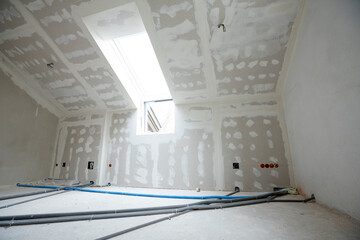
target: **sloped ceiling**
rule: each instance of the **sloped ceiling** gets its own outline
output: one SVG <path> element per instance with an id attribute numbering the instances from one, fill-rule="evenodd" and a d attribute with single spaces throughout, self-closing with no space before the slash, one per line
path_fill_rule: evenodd
<path id="1" fill-rule="evenodd" d="M 215 0 L 150 0 L 146 1 L 134 0 L 139 9 L 175 102 L 218 101 L 229 98 L 275 94 L 290 34 L 299 6 L 300 0 Z M 59 115 L 65 115 L 74 112 L 105 110 L 121 110 L 134 108 L 134 104 L 81 20 L 80 13 L 86 11 L 91 13 L 130 2 L 129 0 L 116 1 L 112 0 L 1 0 L 0 5 L 0 55 L 2 68 L 22 81 L 52 105 Z M 225 25 L 226 31 L 217 27 L 221 22 Z M 54 69 L 49 69 L 45 64 L 54 63 Z"/>

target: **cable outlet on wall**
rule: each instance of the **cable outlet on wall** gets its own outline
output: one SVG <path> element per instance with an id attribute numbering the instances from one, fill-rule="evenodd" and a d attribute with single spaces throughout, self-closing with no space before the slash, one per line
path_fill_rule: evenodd
<path id="1" fill-rule="evenodd" d="M 239 163 L 233 163 L 233 169 L 239 169 Z"/>
<path id="2" fill-rule="evenodd" d="M 88 164 L 88 169 L 94 169 L 94 161 L 89 161 Z"/>

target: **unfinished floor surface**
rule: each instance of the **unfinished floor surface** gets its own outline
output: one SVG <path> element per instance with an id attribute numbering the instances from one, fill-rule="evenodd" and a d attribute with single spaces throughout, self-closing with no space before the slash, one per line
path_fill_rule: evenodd
<path id="1" fill-rule="evenodd" d="M 320 205 L 313 201 L 306 203 L 269 203 L 224 209 L 192 212 L 113 238 L 117 239 L 337 239 L 360 239 L 360 223 L 347 216 L 331 210 Z M 61 194 L 3 209 L 0 209 L 0 216 L 36 213 L 70 212 L 79 211 L 121 209 L 181 204 L 194 202 L 199 200 L 170 199 L 126 196 L 70 191 Z M 0 227 L 0 239 L 96 239 L 167 215 L 154 215 L 156 216 L 137 217 L 117 219 L 82 221 L 36 225 L 4 227 Z M 179 190 L 172 190 L 116 187 L 112 186 L 100 190 L 153 194 L 198 196 L 217 195 L 225 195 L 229 192 L 202 192 Z M 8 186 L 0 188 L 0 196 L 3 196 L 26 192 L 39 191 L 38 189 Z M 0 207 L 6 205 L 28 199 L 35 198 L 36 196 L 27 197 L 0 201 Z M 287 195 L 280 198 L 289 199 L 303 199 L 300 196 Z M 239 193 L 235 195 L 256 195 L 260 193 Z"/>

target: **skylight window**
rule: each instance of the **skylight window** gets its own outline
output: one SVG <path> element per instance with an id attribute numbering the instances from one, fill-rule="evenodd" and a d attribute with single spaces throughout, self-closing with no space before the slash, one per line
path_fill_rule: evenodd
<path id="1" fill-rule="evenodd" d="M 174 126 L 174 108 L 172 98 L 151 42 L 137 7 L 135 3 L 129 3 L 124 5 L 85 17 L 83 19 L 91 34 L 129 95 L 138 109 L 139 128 L 137 133 L 173 132 Z"/>
<path id="2" fill-rule="evenodd" d="M 117 38 L 113 40 L 120 54 L 126 59 L 128 67 L 133 74 L 134 77 L 143 97 L 144 101 L 163 99 L 170 99 L 171 97 L 166 81 L 161 70 L 156 56 L 147 33 L 145 31 L 133 35 Z"/>

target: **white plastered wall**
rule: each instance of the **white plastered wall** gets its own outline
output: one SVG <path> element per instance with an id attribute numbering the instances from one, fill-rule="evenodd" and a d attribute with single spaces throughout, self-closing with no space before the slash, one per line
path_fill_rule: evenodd
<path id="1" fill-rule="evenodd" d="M 48 177 L 48 172 L 52 161 L 50 161 L 55 145 L 56 128 L 58 123 L 58 118 L 44 107 L 41 103 L 37 101 L 41 96 L 35 100 L 22 89 L 23 85 L 17 86 L 18 80 L 3 64 L 0 67 L 0 185 L 5 185 L 42 179 Z"/>
<path id="2" fill-rule="evenodd" d="M 360 194 L 359 188 L 360 180 L 360 107 L 360 70 L 359 66 L 360 58 L 360 1 L 353 1 L 319 0 L 306 2 L 301 26 L 287 77 L 287 82 L 284 94 L 285 106 L 285 113 L 296 184 L 307 195 L 314 193 L 318 202 L 340 210 L 360 220 L 360 212 L 359 208 Z"/>

